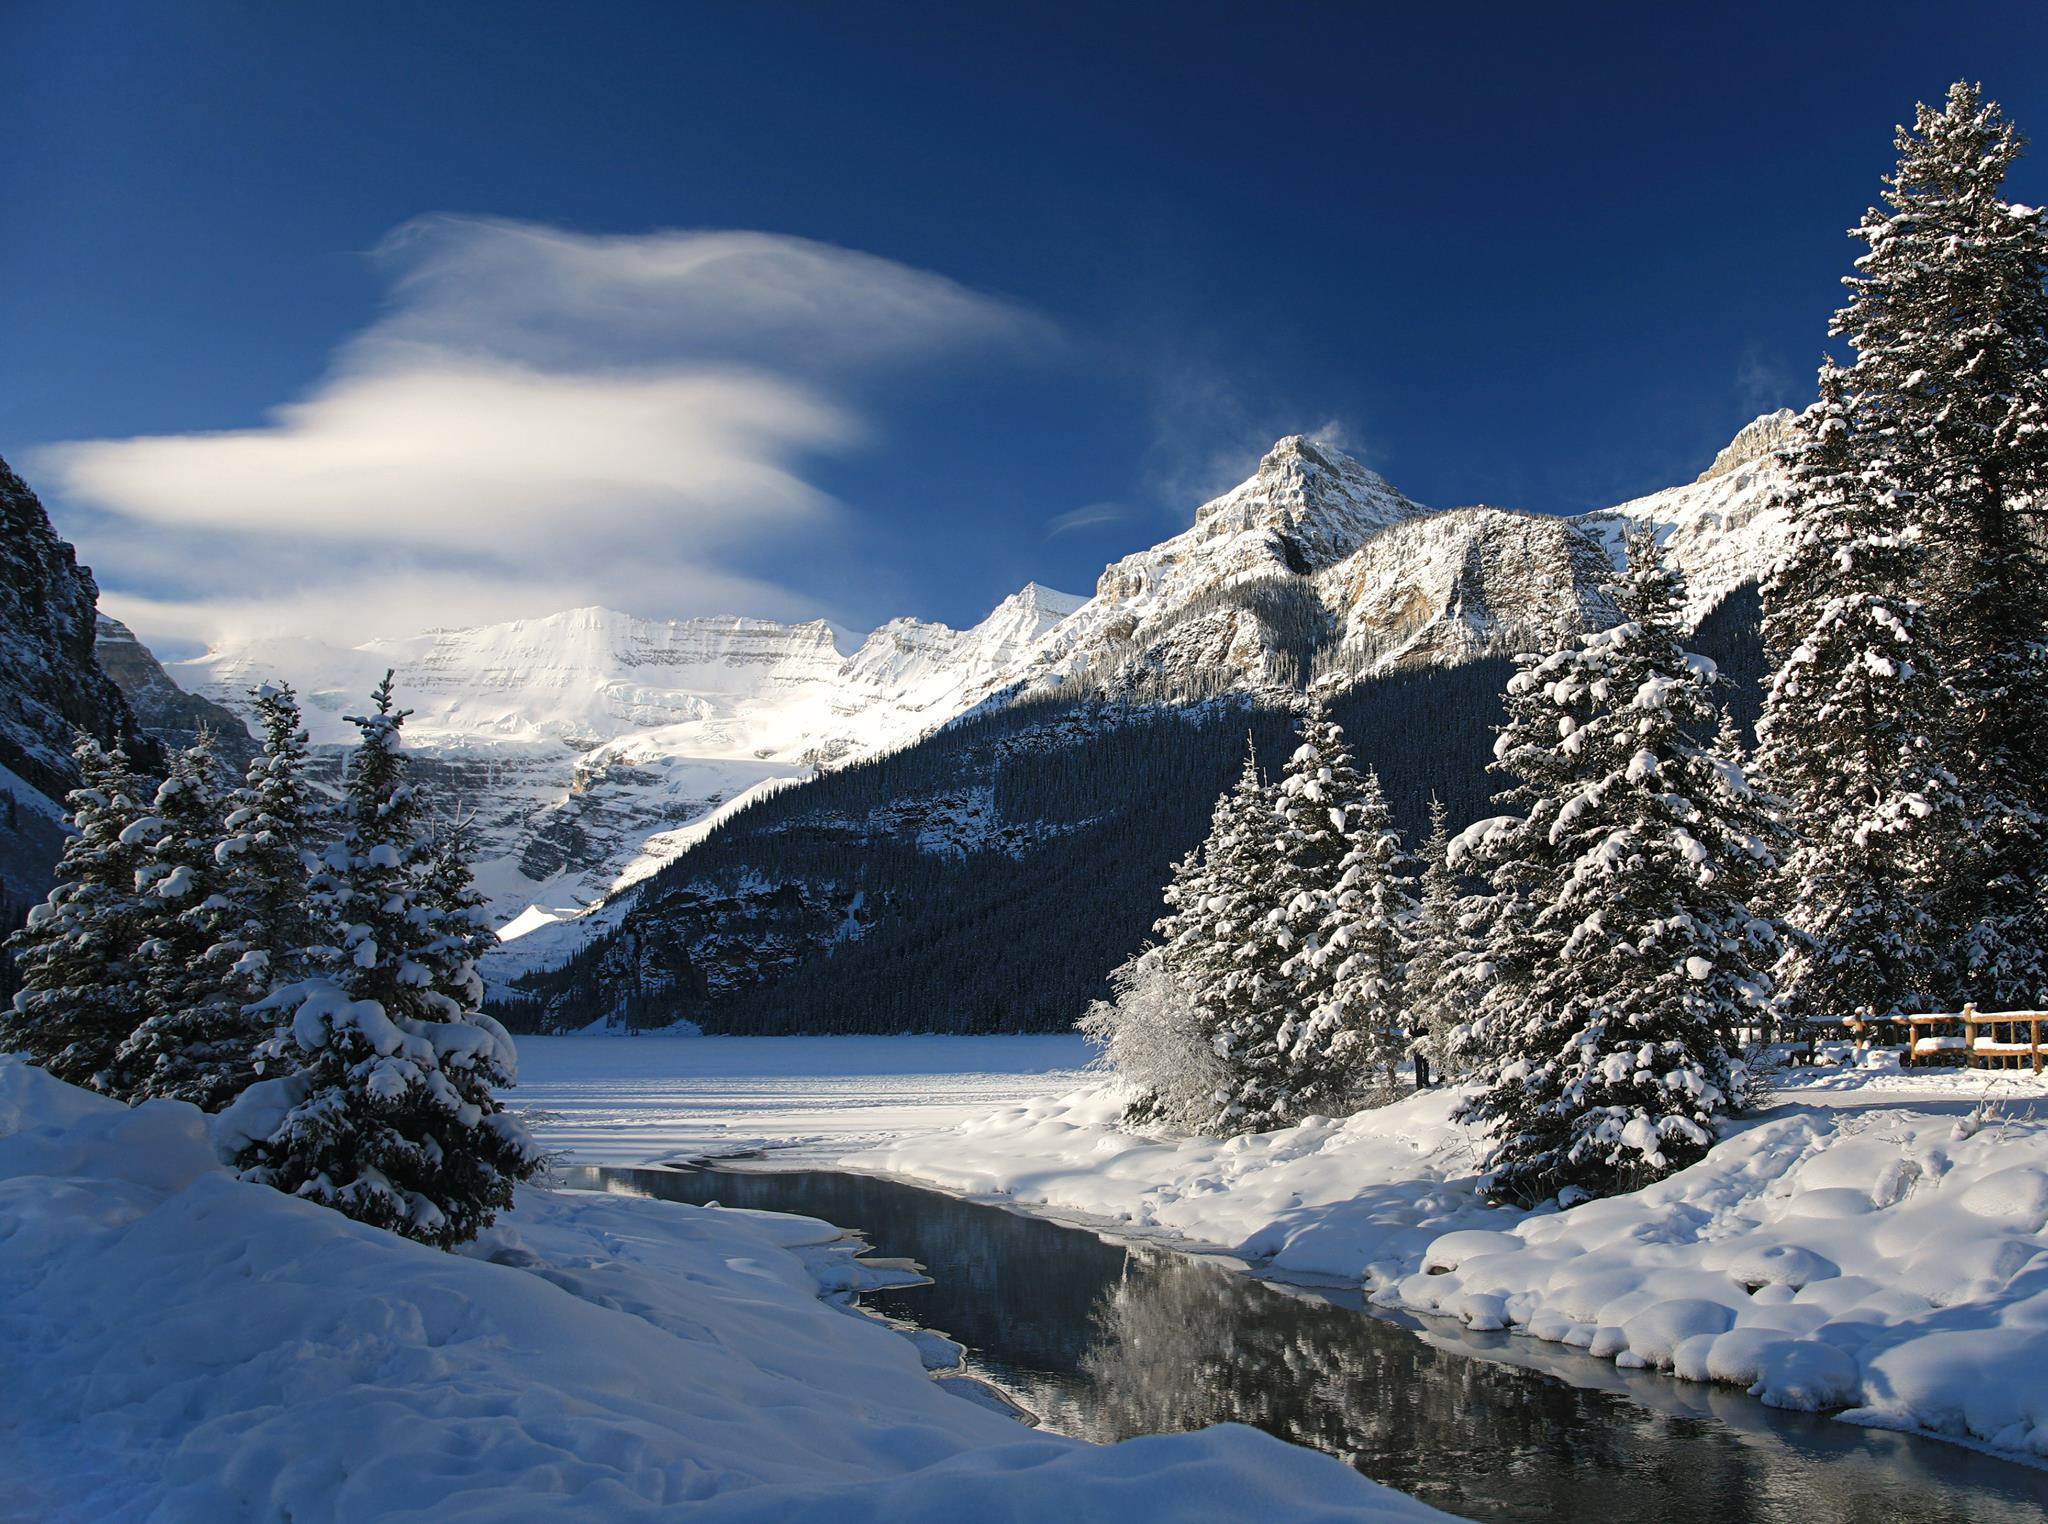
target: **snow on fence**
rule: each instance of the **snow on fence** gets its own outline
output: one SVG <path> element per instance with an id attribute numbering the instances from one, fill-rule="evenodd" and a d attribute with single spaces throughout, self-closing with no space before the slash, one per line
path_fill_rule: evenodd
<path id="1" fill-rule="evenodd" d="M 1984 1068 L 2014 1068 L 2026 1064 L 2038 1075 L 2048 1051 L 2043 1032 L 2048 1013 L 2039 1010 L 1981 1012 L 1971 1003 L 1958 1012 L 1881 1016 L 1865 1011 L 1842 1017 L 1811 1018 L 1806 1024 L 1806 1058 L 1812 1061 L 1816 1040 L 1828 1031 L 1844 1031 L 1856 1039 L 1895 1042 L 1902 1047 L 1902 1064 L 1954 1064 Z"/>

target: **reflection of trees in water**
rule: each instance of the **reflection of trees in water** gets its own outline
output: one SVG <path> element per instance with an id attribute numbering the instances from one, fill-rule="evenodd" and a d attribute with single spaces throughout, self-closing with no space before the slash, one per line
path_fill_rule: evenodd
<path id="1" fill-rule="evenodd" d="M 630 1187 L 670 1199 L 802 1213 L 858 1228 L 882 1255 L 909 1255 L 928 1265 L 936 1284 L 867 1296 L 869 1306 L 949 1333 L 969 1347 L 972 1367 L 1001 1381 L 1054 1430 L 1104 1440 L 1239 1421 L 1340 1457 L 1371 1476 L 1474 1519 L 1657 1519 L 1663 1524 L 1995 1524 L 2040 1518 L 2024 1473 L 2009 1483 L 1999 1463 L 1814 1419 L 1794 1452 L 1776 1432 L 1745 1432 L 1436 1347 L 1402 1327 L 1170 1252 L 1118 1247 L 1084 1232 L 868 1176 L 634 1172 Z M 1706 1407 L 1742 1399 L 1692 1389 Z"/>
<path id="2" fill-rule="evenodd" d="M 1080 1365 L 1091 1386 L 1086 1433 L 1107 1440 L 1236 1420 L 1337 1456 L 1375 1478 L 1474 1517 L 1652 1517 L 1673 1521 L 1787 1520 L 1795 1524 L 1872 1524 L 1897 1517 L 1896 1502 L 1866 1495 L 1851 1467 L 1835 1466 L 1786 1493 L 1768 1477 L 1770 1452 L 1691 1418 L 1645 1410 L 1612 1394 L 1582 1390 L 1537 1374 L 1435 1349 L 1403 1328 L 1170 1253 L 1133 1251 L 1124 1277 L 1101 1291 L 1091 1317 L 1094 1339 Z M 1948 1518 L 1938 1505 L 1922 1519 Z"/>

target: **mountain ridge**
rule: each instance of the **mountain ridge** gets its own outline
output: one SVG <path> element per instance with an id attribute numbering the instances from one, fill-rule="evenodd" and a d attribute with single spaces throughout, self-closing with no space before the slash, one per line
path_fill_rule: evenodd
<path id="1" fill-rule="evenodd" d="M 1027 583 L 966 631 L 910 617 L 888 621 L 850 647 L 824 619 L 790 624 L 732 616 L 653 621 L 594 606 L 531 619 L 372 641 L 346 650 L 303 641 L 222 649 L 171 667 L 188 688 L 236 708 L 249 681 L 278 674 L 300 686 L 316 742 L 337 747 L 351 736 L 344 719 L 387 665 L 397 669 L 411 746 L 478 815 L 487 847 L 479 878 L 500 920 L 532 925 L 571 915 L 645 879 L 742 798 L 904 746 L 964 716 L 1023 697 L 1086 694 L 1179 703 L 1224 690 L 1264 691 L 1352 681 L 1377 672 L 1465 663 L 1612 620 L 1608 596 L 1626 529 L 1649 528 L 1688 575 L 1693 623 L 1768 566 L 1787 526 L 1774 505 L 1787 412 L 1746 424 L 1696 480 L 1586 515 L 1552 516 L 1494 507 L 1427 509 L 1341 451 L 1297 434 L 1279 439 L 1247 480 L 1200 505 L 1183 531 L 1107 565 L 1086 599 Z"/>

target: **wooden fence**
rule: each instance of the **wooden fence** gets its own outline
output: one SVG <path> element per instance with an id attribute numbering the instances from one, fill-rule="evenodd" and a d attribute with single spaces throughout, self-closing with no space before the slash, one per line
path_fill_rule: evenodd
<path id="1" fill-rule="evenodd" d="M 2043 1030 L 2048 1024 L 2048 1011 L 1979 1012 L 1974 1005 L 1965 1005 L 1960 1012 L 1881 1016 L 1863 1012 L 1843 1017 L 1811 1018 L 1805 1024 L 1805 1057 L 1811 1062 L 1817 1040 L 1832 1031 L 1855 1039 L 1901 1046 L 1903 1065 L 1955 1065 L 1983 1068 L 2013 1068 L 2026 1066 L 2039 1075 L 2048 1052 Z"/>

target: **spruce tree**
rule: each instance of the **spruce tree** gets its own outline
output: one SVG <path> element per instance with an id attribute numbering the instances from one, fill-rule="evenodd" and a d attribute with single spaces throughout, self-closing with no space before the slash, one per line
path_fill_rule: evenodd
<path id="1" fill-rule="evenodd" d="M 1853 234 L 1866 244 L 1831 332 L 1849 339 L 1857 355 L 1847 379 L 1857 460 L 1894 492 L 1905 527 L 1924 536 L 1927 557 L 1918 593 L 1940 653 L 1939 674 L 1950 699 L 1947 730 L 1936 739 L 1961 792 L 1941 853 L 1940 948 L 1949 954 L 1943 1000 L 1973 999 L 1985 1007 L 2039 1004 L 2048 990 L 2048 725 L 2048 617 L 2039 516 L 2048 502 L 2048 215 L 2001 199 L 2003 179 L 2025 145 L 2015 128 L 1971 85 L 1958 82 L 1941 110 L 1919 106 L 1914 127 L 1898 133 L 1899 162 L 1882 198 Z"/>
<path id="2" fill-rule="evenodd" d="M 248 999 L 260 999 L 274 987 L 303 978 L 332 934 L 319 900 L 309 893 L 309 884 L 320 863 L 316 848 L 327 809 L 307 778 L 308 743 L 295 693 L 287 683 L 259 685 L 249 692 L 263 743 L 231 801 L 220 851 L 230 870 L 234 917 L 232 936 L 221 942 L 218 955 L 231 960 L 224 974 Z"/>
<path id="3" fill-rule="evenodd" d="M 432 970 L 432 988 L 446 998 L 457 1013 L 476 1010 L 485 992 L 477 968 L 484 954 L 499 941 L 489 922 L 486 897 L 474 887 L 472 864 L 476 848 L 473 822 L 466 818 L 448 821 L 429 834 L 417 870 L 418 896 L 431 935 L 421 959 Z"/>
<path id="4" fill-rule="evenodd" d="M 1356 766 L 1340 725 L 1318 704 L 1302 715 L 1299 740 L 1277 784 L 1274 820 L 1280 859 L 1270 890 L 1280 912 L 1270 928 L 1284 959 L 1278 970 L 1287 982 L 1275 1037 L 1289 1080 L 1292 1114 L 1343 1114 L 1355 1108 L 1373 1066 L 1372 1021 L 1378 1013 L 1376 996 L 1361 996 L 1369 956 L 1365 949 L 1375 878 L 1362 820 L 1377 786 Z"/>
<path id="5" fill-rule="evenodd" d="M 1185 863 L 1169 891 L 1170 914 L 1157 925 L 1171 970 L 1190 994 L 1200 1028 L 1223 1073 L 1212 1125 L 1232 1133 L 1275 1125 L 1290 1114 L 1292 1102 L 1281 1039 L 1290 1035 L 1292 981 L 1281 971 L 1289 947 L 1274 887 L 1280 868 L 1279 831 L 1272 792 L 1259 776 L 1249 747 L 1238 783 L 1218 801 L 1198 863 Z"/>
<path id="6" fill-rule="evenodd" d="M 469 1240 L 511 1201 L 514 1185 L 540 1168 L 541 1155 L 492 1090 L 515 1080 L 514 1046 L 500 1025 L 476 1009 L 472 935 L 450 925 L 451 905 L 467 889 L 449 853 L 436 854 L 405 772 L 399 737 L 407 712 L 394 708 L 388 672 L 369 715 L 350 718 L 362 734 L 347 779 L 345 832 L 326 854 L 321 884 L 333 907 L 340 941 L 330 973 L 278 992 L 268 1003 L 290 1014 L 288 1028 L 265 1049 L 266 1062 L 291 1066 L 282 1120 L 240 1156 L 245 1176 L 422 1241 L 446 1248 Z"/>
<path id="7" fill-rule="evenodd" d="M 1308 1018 L 1289 1056 L 1302 1108 L 1342 1114 L 1368 1102 L 1382 1103 L 1395 1097 L 1395 1073 L 1409 1045 L 1411 1021 L 1406 999 L 1406 966 L 1413 936 L 1416 905 L 1411 886 L 1415 861 L 1405 848 L 1375 772 L 1369 770 L 1358 778 L 1355 798 L 1343 812 L 1344 854 L 1335 865 L 1333 885 L 1313 891 L 1316 915 L 1293 965 Z"/>
<path id="8" fill-rule="evenodd" d="M 1213 1040 L 1231 1093 L 1222 1124 L 1232 1132 L 1269 1130 L 1318 1111 L 1342 1111 L 1352 1091 L 1353 1057 L 1336 1018 L 1317 1023 L 1317 987 L 1329 983 L 1319 964 L 1301 956 L 1300 922 L 1313 928 L 1335 891 L 1356 805 L 1357 776 L 1336 725 L 1320 714 L 1310 714 L 1306 732 L 1274 785 L 1257 787 L 1223 839 L 1212 838 L 1204 849 L 1229 897 L 1227 913 L 1217 922 L 1220 982 L 1212 988 Z"/>
<path id="9" fill-rule="evenodd" d="M 1481 953 L 1467 926 L 1470 912 L 1461 893 L 1459 875 L 1453 867 L 1445 806 L 1433 795 L 1429 808 L 1430 832 L 1425 844 L 1405 980 L 1405 999 L 1419 1064 L 1426 1064 L 1440 1081 L 1451 1077 L 1454 1068 L 1453 1033 L 1474 1014 L 1480 989 L 1475 969 Z"/>
<path id="10" fill-rule="evenodd" d="M 1559 619 L 1551 632 L 1557 648 L 1546 654 L 1518 653 L 1503 695 L 1504 719 L 1496 734 L 1490 770 L 1507 782 L 1493 799 L 1506 813 L 1476 821 L 1446 845 L 1446 867 L 1482 878 L 1486 889 L 1476 897 L 1467 927 L 1480 946 L 1469 975 L 1474 1001 L 1448 1035 L 1451 1062 L 1466 1073 L 1484 1073 L 1511 1061 L 1523 1043 L 1534 979 L 1554 952 L 1554 940 L 1538 923 L 1538 913 L 1562 871 L 1565 857 L 1553 828 L 1556 815 L 1572 792 L 1586 725 L 1593 712 L 1592 685 L 1587 679 L 1571 622 Z"/>
<path id="11" fill-rule="evenodd" d="M 1819 400 L 1798 419 L 1798 438 L 1785 455 L 1793 536 L 1763 585 L 1765 654 L 1773 669 L 1759 726 L 1758 766 L 1782 800 L 1792 836 L 1774 895 L 1789 934 L 1778 977 L 1782 998 L 1795 1011 L 1816 1015 L 1926 1010 L 1944 1000 L 1942 894 L 1960 823 L 1961 790 L 1946 761 L 1947 703 L 1929 619 L 1914 589 L 1923 584 L 1929 544 L 1881 468 L 1867 460 L 1874 423 L 1858 420 L 1845 373 L 1830 364 L 1821 368 Z"/>
<path id="12" fill-rule="evenodd" d="M 160 830 L 137 877 L 141 915 L 138 952 L 144 962 L 149 1016 L 122 1043 L 117 1069 L 122 1093 L 129 1099 L 167 1097 L 190 1101 L 208 1110 L 219 1110 L 254 1079 L 253 1050 L 268 1029 L 262 1019 L 245 1012 L 246 1000 L 230 984 L 216 946 L 233 928 L 230 869 L 222 854 L 222 801 L 217 760 L 210 738 L 203 735 L 196 744 L 178 753 L 152 804 Z"/>
<path id="13" fill-rule="evenodd" d="M 1646 1184 L 1697 1161 L 1711 1147 L 1716 1119 L 1742 1108 L 1750 1086 L 1738 1059 L 1738 1028 L 1760 1020 L 1771 993 L 1767 965 L 1778 949 L 1775 929 L 1749 907 L 1773 862 L 1769 842 L 1751 830 L 1751 797 L 1739 767 L 1715 751 L 1714 671 L 1678 645 L 1679 588 L 1647 536 L 1633 536 L 1618 601 L 1622 622 L 1531 668 L 1543 676 L 1502 735 L 1501 755 L 1527 760 L 1548 792 L 1523 821 L 1554 849 L 1507 938 L 1522 967 L 1512 1008 L 1494 1005 L 1495 1035 L 1481 1083 L 1461 1115 L 1490 1126 L 1489 1189 L 1497 1197 L 1528 1202 L 1559 1193 L 1605 1194 Z M 1565 759 L 1561 768 L 1536 756 L 1546 751 Z"/>
<path id="14" fill-rule="evenodd" d="M 118 1092 L 114 1058 L 121 1044 L 147 1016 L 145 967 L 137 952 L 141 915 L 135 880 L 159 826 L 146 807 L 153 787 L 133 771 L 123 750 L 106 751 L 90 737 L 81 736 L 74 753 L 82 783 L 67 795 L 71 832 L 56 870 L 57 884 L 10 939 L 19 987 L 8 1010 L 0 1016 L 0 1051 L 17 1050 L 61 1080 L 110 1094 Z"/>

